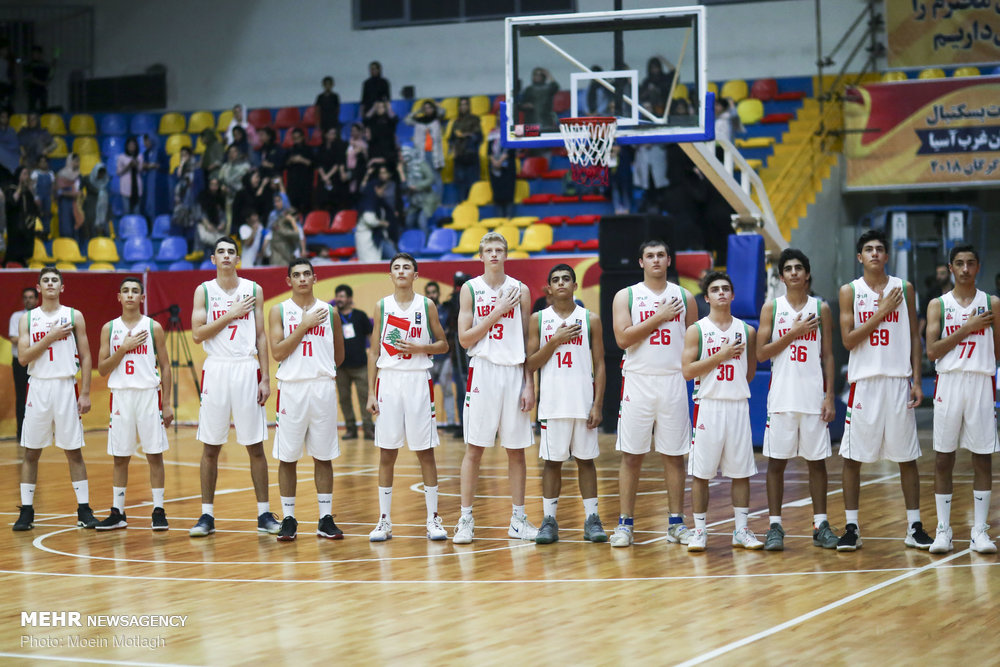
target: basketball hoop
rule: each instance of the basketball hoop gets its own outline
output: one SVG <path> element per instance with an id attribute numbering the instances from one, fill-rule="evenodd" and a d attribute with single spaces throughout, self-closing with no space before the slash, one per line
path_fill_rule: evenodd
<path id="1" fill-rule="evenodd" d="M 616 117 L 590 117 L 564 118 L 560 119 L 560 130 L 571 165 L 572 180 L 584 186 L 607 185 L 609 169 L 611 165 L 611 148 L 613 144 L 617 126 Z"/>

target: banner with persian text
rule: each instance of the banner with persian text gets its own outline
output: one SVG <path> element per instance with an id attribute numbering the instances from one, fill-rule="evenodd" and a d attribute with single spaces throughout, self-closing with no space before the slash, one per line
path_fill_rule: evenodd
<path id="1" fill-rule="evenodd" d="M 889 68 L 907 68 L 911 67 L 997 64 L 1000 60 L 1000 0 L 885 0 L 886 14 L 887 56 Z"/>
<path id="2" fill-rule="evenodd" d="M 854 190 L 930 187 L 983 186 L 1000 184 L 1000 76 L 951 79 L 919 80 L 864 85 L 848 90 L 844 101 L 845 153 L 847 159 L 847 189 Z"/>

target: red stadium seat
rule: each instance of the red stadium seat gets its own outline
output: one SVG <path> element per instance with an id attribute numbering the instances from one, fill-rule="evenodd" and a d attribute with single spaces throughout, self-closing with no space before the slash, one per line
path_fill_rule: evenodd
<path id="1" fill-rule="evenodd" d="M 573 239 L 557 241 L 549 245 L 546 249 L 549 252 L 560 252 L 575 251 L 580 246 L 581 241 Z"/>
<path id="2" fill-rule="evenodd" d="M 548 160 L 544 157 L 531 157 L 523 160 L 520 173 L 517 178 L 529 179 L 540 178 L 548 171 Z"/>
<path id="3" fill-rule="evenodd" d="M 259 128 L 271 126 L 272 120 L 270 109 L 264 108 L 249 111 L 248 116 L 249 123 L 255 128 Z"/>
<path id="4" fill-rule="evenodd" d="M 773 100 L 778 91 L 778 83 L 774 78 L 757 79 L 750 88 L 750 97 L 763 101 L 768 101 Z"/>
<path id="5" fill-rule="evenodd" d="M 567 169 L 557 169 L 553 170 L 549 170 L 543 174 L 542 173 L 542 178 L 548 180 L 560 180 L 564 178 L 569 170 Z"/>
<path id="6" fill-rule="evenodd" d="M 352 232 L 357 224 L 357 211 L 349 209 L 340 211 L 334 216 L 332 224 L 329 231 L 334 234 L 342 234 Z"/>
<path id="7" fill-rule="evenodd" d="M 553 112 L 557 114 L 567 111 L 571 108 L 571 98 L 569 90 L 560 90 L 553 96 Z"/>
<path id="8" fill-rule="evenodd" d="M 566 222 L 567 225 L 590 225 L 598 223 L 600 220 L 601 216 L 596 214 L 587 214 L 585 215 L 580 215 L 570 218 Z"/>
<path id="9" fill-rule="evenodd" d="M 806 97 L 806 93 L 803 91 L 790 91 L 786 92 L 779 92 L 774 95 L 773 100 L 778 101 L 795 101 L 800 100 Z"/>
<path id="10" fill-rule="evenodd" d="M 676 253 L 675 266 L 680 276 L 698 279 L 702 270 L 711 270 L 713 263 L 712 255 L 706 251 L 681 251 Z"/>
<path id="11" fill-rule="evenodd" d="M 548 216 L 542 218 L 538 220 L 538 224 L 546 224 L 552 226 L 561 226 L 566 222 L 567 218 L 566 216 Z"/>
<path id="12" fill-rule="evenodd" d="M 491 114 L 499 114 L 500 106 L 505 100 L 505 95 L 498 95 L 493 101 L 491 109 Z"/>
<path id="13" fill-rule="evenodd" d="M 585 194 L 580 197 L 581 202 L 590 202 L 601 203 L 609 201 L 604 195 L 598 194 Z"/>
<path id="14" fill-rule="evenodd" d="M 764 116 L 763 117 L 760 122 L 763 124 L 780 124 L 789 122 L 795 118 L 795 113 L 772 113 Z"/>
<path id="15" fill-rule="evenodd" d="M 274 127 L 278 129 L 287 129 L 298 126 L 302 123 L 302 121 L 298 107 L 285 107 L 278 110 L 274 122 Z"/>
<path id="16" fill-rule="evenodd" d="M 316 106 L 308 106 L 302 116 L 301 123 L 302 125 L 312 127 L 318 125 L 318 112 Z"/>
<path id="17" fill-rule="evenodd" d="M 522 200 L 521 204 L 547 204 L 552 202 L 554 195 L 550 193 L 536 193 L 538 194 L 531 195 Z"/>
<path id="18" fill-rule="evenodd" d="M 324 211 L 313 211 L 308 214 L 305 220 L 303 227 L 303 232 L 307 235 L 312 235 L 330 233 L 330 216 L 328 212 Z"/>
<path id="19" fill-rule="evenodd" d="M 555 204 L 579 203 L 579 197 L 574 195 L 554 195 L 551 201 Z"/>
<path id="20" fill-rule="evenodd" d="M 320 129 L 316 127 L 312 127 L 309 131 L 307 139 L 306 144 L 311 147 L 317 147 L 321 146 L 323 142 L 322 135 Z"/>
<path id="21" fill-rule="evenodd" d="M 356 249 L 354 246 L 343 247 L 330 250 L 330 256 L 333 257 L 343 259 L 349 259 L 355 255 Z"/>
<path id="22" fill-rule="evenodd" d="M 582 251 L 595 251 L 599 249 L 599 239 L 591 239 L 580 244 L 578 249 Z"/>

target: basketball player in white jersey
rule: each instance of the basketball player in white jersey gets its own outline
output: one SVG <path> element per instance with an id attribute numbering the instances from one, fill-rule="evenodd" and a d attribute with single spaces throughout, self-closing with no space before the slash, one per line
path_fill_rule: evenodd
<path id="1" fill-rule="evenodd" d="M 684 455 L 689 452 L 691 432 L 686 384 L 681 372 L 684 331 L 697 320 L 697 308 L 692 293 L 665 279 L 670 260 L 668 246 L 661 240 L 649 240 L 639 247 L 639 263 L 643 270 L 643 281 L 618 292 L 613 300 L 613 323 L 616 342 L 625 352 L 622 367 L 622 388 L 616 447 L 622 454 L 619 477 L 620 510 L 619 523 L 610 541 L 613 547 L 626 547 L 632 544 L 634 524 L 633 514 L 639 477 L 644 457 L 652 449 L 661 454 L 668 497 L 668 542 L 688 544 L 691 532 L 683 523 L 685 474 Z"/>
<path id="2" fill-rule="evenodd" d="M 921 352 L 913 285 L 885 273 L 888 257 L 888 241 L 883 231 L 869 229 L 857 241 L 857 258 L 863 269 L 863 276 L 841 287 L 839 295 L 841 333 L 844 346 L 850 351 L 848 374 L 850 388 L 844 432 L 839 452 L 843 460 L 843 481 L 846 527 L 837 545 L 838 551 L 853 551 L 862 546 L 858 521 L 860 490 L 860 471 L 862 463 L 886 460 L 898 462 L 907 520 L 906 546 L 927 550 L 933 541 L 923 529 L 919 507 L 919 476 L 916 461 L 920 454 L 914 411 L 924 397 L 920 386 Z"/>
<path id="3" fill-rule="evenodd" d="M 689 460 L 689 472 L 692 476 L 692 502 L 695 527 L 688 545 L 688 552 L 704 552 L 707 542 L 707 512 L 709 500 L 709 483 L 721 469 L 721 475 L 731 478 L 731 493 L 735 522 L 731 545 L 753 550 L 761 549 L 763 545 L 747 525 L 749 510 L 749 478 L 756 473 L 749 414 L 749 384 L 756 371 L 756 345 L 754 329 L 730 313 L 734 292 L 732 282 L 727 274 L 715 270 L 703 277 L 702 288 L 710 307 L 710 314 L 689 327 L 685 335 L 683 358 L 683 377 L 695 380 L 693 395 L 695 403 L 692 444 Z"/>
<path id="4" fill-rule="evenodd" d="M 764 435 L 763 454 L 768 457 L 767 490 L 770 517 L 764 550 L 783 551 L 784 530 L 781 517 L 785 468 L 789 459 L 800 456 L 806 461 L 813 509 L 813 545 L 829 549 L 836 548 L 838 537 L 830 528 L 827 513 L 827 473 L 825 461 L 832 453 L 828 424 L 834 417 L 834 362 L 832 350 L 833 327 L 831 310 L 826 302 L 810 295 L 811 273 L 809 258 L 801 250 L 788 248 L 780 254 L 777 264 L 780 277 L 786 288 L 786 294 L 764 304 L 761 311 L 757 336 L 757 360 L 773 359 L 768 398 L 768 420 Z"/>
<path id="5" fill-rule="evenodd" d="M 608 540 L 598 513 L 597 477 L 595 461 L 599 454 L 597 427 L 601 424 L 605 380 L 603 340 L 600 317 L 573 302 L 577 284 L 575 271 L 567 264 L 558 264 L 550 270 L 547 283 L 553 303 L 541 312 L 532 314 L 530 321 L 526 364 L 530 371 L 540 370 L 538 417 L 541 424 L 540 458 L 545 460 L 543 472 L 543 520 L 536 537 L 536 543 L 547 544 L 559 540 L 556 513 L 561 487 L 562 463 L 572 455 L 577 464 L 579 484 L 584 506 L 584 540 L 603 543 Z"/>
<path id="6" fill-rule="evenodd" d="M 319 510 L 318 536 L 330 539 L 343 539 L 343 532 L 334 524 L 332 511 L 333 475 L 331 461 L 339 456 L 337 413 L 336 371 L 345 356 L 341 319 L 335 316 L 332 306 L 314 296 L 315 272 L 308 259 L 293 259 L 288 265 L 286 283 L 291 287 L 292 297 L 271 307 L 269 315 L 270 350 L 278 365 L 276 376 L 278 382 L 273 457 L 279 461 L 279 487 L 283 517 L 277 541 L 293 541 L 298 533 L 295 508 L 298 461 L 306 451 L 314 459 L 314 474 Z"/>
<path id="7" fill-rule="evenodd" d="M 490 231 L 480 241 L 479 255 L 484 264 L 484 274 L 465 283 L 460 293 L 460 310 L 457 324 L 459 343 L 468 350 L 471 358 L 464 411 L 464 438 L 467 446 L 461 469 L 461 515 L 453 537 L 455 544 L 471 543 L 474 536 L 473 506 L 481 459 L 485 448 L 494 446 L 497 436 L 507 452 L 512 511 L 508 535 L 514 539 L 534 540 L 538 531 L 526 517 L 524 510 L 526 475 L 524 449 L 534 444 L 529 415 L 535 400 L 533 375 L 524 365 L 528 317 L 530 312 L 530 295 L 526 286 L 503 272 L 507 253 L 507 242 L 501 234 Z"/>
<path id="8" fill-rule="evenodd" d="M 169 448 L 165 427 L 173 421 L 173 410 L 169 403 L 164 406 L 161 397 L 170 395 L 172 380 L 163 327 L 158 323 L 139 312 L 145 296 L 142 280 L 134 276 L 122 279 L 117 297 L 122 307 L 122 316 L 103 325 L 97 369 L 101 375 L 108 377 L 107 384 L 110 391 L 108 454 L 114 457 L 112 509 L 109 516 L 96 526 L 97 530 L 112 530 L 127 527 L 125 504 L 129 462 L 140 444 L 148 463 L 153 503 L 151 528 L 156 532 L 169 529 L 164 508 L 164 488 L 165 476 L 162 453 Z"/>
<path id="9" fill-rule="evenodd" d="M 202 537 L 214 533 L 214 500 L 220 448 L 227 441 L 231 414 L 238 443 L 246 446 L 250 461 L 251 476 L 257 500 L 258 532 L 279 533 L 280 524 L 268 506 L 268 469 L 263 447 L 266 431 L 264 406 L 270 394 L 267 345 L 263 312 L 264 294 L 256 283 L 239 277 L 235 271 L 240 258 L 235 241 L 227 236 L 216 240 L 211 258 L 217 269 L 217 277 L 198 286 L 194 293 L 192 317 L 192 339 L 203 346 L 207 356 L 202 370 L 201 399 L 197 439 L 203 443 L 201 470 L 202 515 L 190 532 L 191 537 Z"/>
<path id="10" fill-rule="evenodd" d="M 60 298 L 64 285 L 60 271 L 52 266 L 40 270 L 37 288 L 41 296 L 41 305 L 24 314 L 19 322 L 18 359 L 28 367 L 29 384 L 22 430 L 21 444 L 25 449 L 20 476 L 21 509 L 12 530 L 24 532 L 33 528 L 34 510 L 33 501 L 41 452 L 54 438 L 56 446 L 65 452 L 69 465 L 71 480 L 78 504 L 76 525 L 93 529 L 98 523 L 89 505 L 89 488 L 86 469 L 81 450 L 85 444 L 81 416 L 90 410 L 91 357 L 84 319 L 80 311 L 61 304 Z M 81 375 L 79 390 L 75 382 L 78 370 Z"/>
<path id="11" fill-rule="evenodd" d="M 429 372 L 433 364 L 431 355 L 447 353 L 449 348 L 434 304 L 429 298 L 416 294 L 413 289 L 418 267 L 417 261 L 408 253 L 397 253 L 390 261 L 390 275 L 394 288 L 394 293 L 378 301 L 373 334 L 374 344 L 369 355 L 368 376 L 369 387 L 367 408 L 376 419 L 374 444 L 379 448 L 378 500 L 380 517 L 369 536 L 370 542 L 382 542 L 392 538 L 391 508 L 394 467 L 399 450 L 406 444 L 416 455 L 422 470 L 426 511 L 426 537 L 431 540 L 446 540 L 447 534 L 438 511 L 438 483 L 434 449 L 439 443 L 436 422 L 433 383 Z"/>
<path id="12" fill-rule="evenodd" d="M 970 549 L 980 553 L 996 553 L 996 544 L 989 538 L 987 520 L 992 488 L 992 454 L 1000 450 L 994 404 L 997 363 L 1000 359 L 1000 299 L 976 288 L 976 279 L 980 266 L 978 252 L 970 245 L 956 245 L 950 252 L 949 268 L 954 278 L 954 288 L 929 304 L 926 334 L 928 358 L 935 362 L 937 373 L 934 401 L 933 447 L 936 453 L 935 494 L 938 522 L 935 539 L 929 549 L 931 553 L 946 553 L 952 549 L 952 529 L 950 523 L 952 492 L 952 473 L 957 449 L 961 447 L 971 453 L 974 473 L 973 490 L 973 520 Z"/>

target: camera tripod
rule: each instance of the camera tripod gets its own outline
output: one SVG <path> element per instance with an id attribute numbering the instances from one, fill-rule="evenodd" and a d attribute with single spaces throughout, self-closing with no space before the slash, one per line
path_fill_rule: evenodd
<path id="1" fill-rule="evenodd" d="M 200 385 L 194 365 L 187 338 L 183 329 L 180 317 L 180 306 L 172 303 L 169 307 L 150 315 L 151 319 L 169 311 L 168 323 L 164 328 L 167 350 L 170 357 L 173 382 L 172 406 L 174 410 L 174 428 L 176 433 L 178 426 L 178 410 L 179 400 L 178 396 L 180 359 L 183 353 L 184 364 L 190 371 L 192 381 L 200 401 Z"/>

